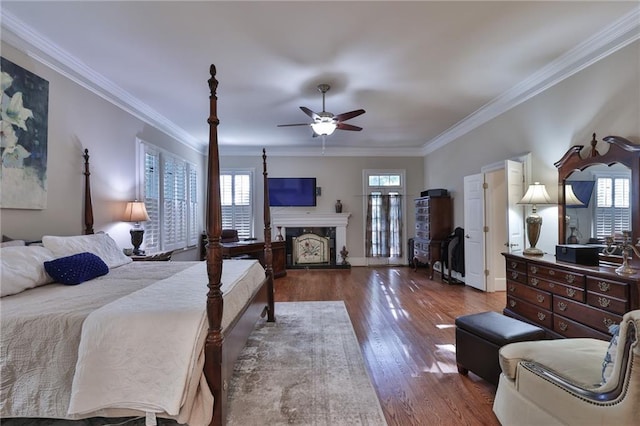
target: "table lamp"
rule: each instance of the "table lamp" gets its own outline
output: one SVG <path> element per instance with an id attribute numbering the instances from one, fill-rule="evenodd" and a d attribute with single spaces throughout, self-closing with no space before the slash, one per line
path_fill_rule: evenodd
<path id="1" fill-rule="evenodd" d="M 149 220 L 149 218 L 144 202 L 136 200 L 127 203 L 123 220 L 127 222 L 133 222 L 135 223 L 133 227 L 130 231 L 131 237 L 131 242 L 133 246 L 133 255 L 143 255 L 145 252 L 140 250 L 140 246 L 143 242 L 144 230 L 141 226 L 140 222 Z"/>
<path id="2" fill-rule="evenodd" d="M 517 204 L 521 204 L 532 205 L 532 212 L 526 219 L 526 225 L 527 237 L 529 241 L 530 247 L 524 250 L 523 254 L 528 255 L 541 256 L 544 252 L 536 247 L 540 234 L 542 219 L 537 213 L 537 204 L 551 204 L 551 199 L 544 185 L 534 181 L 534 184 L 530 185 L 524 196 Z"/>

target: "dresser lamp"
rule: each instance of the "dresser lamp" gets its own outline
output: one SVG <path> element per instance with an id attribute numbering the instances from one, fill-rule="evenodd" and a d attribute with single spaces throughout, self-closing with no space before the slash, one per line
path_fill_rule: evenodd
<path id="1" fill-rule="evenodd" d="M 565 207 L 571 207 L 584 206 L 584 204 L 575 194 L 571 185 L 565 185 Z M 567 240 L 567 244 L 578 244 L 578 238 L 575 234 L 578 226 L 570 226 L 571 233 Z M 566 215 L 566 222 L 569 223 L 570 217 Z"/>
<path id="2" fill-rule="evenodd" d="M 140 246 L 143 242 L 144 230 L 139 223 L 150 219 L 149 218 L 144 202 L 135 200 L 127 203 L 123 220 L 127 222 L 133 222 L 135 223 L 133 227 L 130 231 L 131 237 L 131 242 L 133 246 L 133 255 L 143 255 L 144 251 L 140 250 Z"/>
<path id="3" fill-rule="evenodd" d="M 542 250 L 536 248 L 540 233 L 542 222 L 542 218 L 537 213 L 537 204 L 552 204 L 551 199 L 544 185 L 534 181 L 534 184 L 530 185 L 524 196 L 517 204 L 532 205 L 532 212 L 526 219 L 526 225 L 527 237 L 529 241 L 530 247 L 525 249 L 522 253 L 526 255 L 539 256 L 544 254 Z"/>

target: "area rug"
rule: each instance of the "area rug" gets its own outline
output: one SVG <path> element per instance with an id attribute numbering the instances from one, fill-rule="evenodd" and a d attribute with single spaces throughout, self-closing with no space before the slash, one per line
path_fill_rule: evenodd
<path id="1" fill-rule="evenodd" d="M 383 412 L 366 370 L 354 330 L 344 304 L 340 302 L 276 302 L 276 323 L 260 323 L 252 333 L 235 366 L 234 375 L 230 384 L 228 424 L 241 426 L 258 424 L 279 425 L 386 425 Z"/>

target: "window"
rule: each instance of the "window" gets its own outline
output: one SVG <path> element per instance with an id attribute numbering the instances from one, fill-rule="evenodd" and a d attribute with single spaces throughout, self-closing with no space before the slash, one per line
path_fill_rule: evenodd
<path id="1" fill-rule="evenodd" d="M 142 195 L 150 218 L 144 225 L 145 229 L 144 246 L 148 252 L 153 252 L 178 249 L 197 244 L 199 235 L 198 208 L 198 193 L 197 186 L 198 176 L 196 166 L 179 157 L 147 143 L 141 142 L 143 191 Z"/>
<path id="2" fill-rule="evenodd" d="M 379 258 L 392 259 L 396 262 L 400 262 L 403 255 L 402 249 L 403 221 L 403 200 L 402 195 L 404 191 L 403 183 L 404 179 L 404 171 L 381 171 L 365 170 L 365 189 L 367 196 L 367 208 L 365 242 L 367 258 Z"/>
<path id="3" fill-rule="evenodd" d="M 602 238 L 631 229 L 630 188 L 630 179 L 626 176 L 609 175 L 609 176 L 596 176 L 596 194 L 595 217 L 596 237 Z"/>
<path id="4" fill-rule="evenodd" d="M 253 171 L 249 170 L 230 170 L 221 170 L 220 185 L 222 212 L 222 229 L 236 229 L 240 239 L 253 237 L 253 189 L 252 185 L 253 179 Z"/>

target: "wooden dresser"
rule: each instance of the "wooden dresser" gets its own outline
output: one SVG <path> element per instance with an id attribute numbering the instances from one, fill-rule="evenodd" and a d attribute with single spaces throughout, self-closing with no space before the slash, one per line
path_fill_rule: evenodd
<path id="1" fill-rule="evenodd" d="M 433 279 L 433 263 L 441 260 L 441 247 L 442 243 L 452 232 L 452 199 L 449 197 L 433 197 L 428 196 L 415 199 L 415 225 L 416 231 L 414 241 L 414 251 L 413 264 L 416 269 L 418 262 L 428 264 L 430 268 L 430 273 L 429 278 Z"/>
<path id="2" fill-rule="evenodd" d="M 609 340 L 608 325 L 619 323 L 624 312 L 640 308 L 639 294 L 640 274 L 621 276 L 616 274 L 613 267 L 597 266 L 584 266 L 556 261 L 554 256 L 547 255 L 535 257 L 503 253 L 506 259 L 507 301 L 503 314 L 544 327 L 549 338 L 576 337 L 590 337 Z"/>

